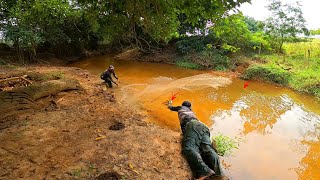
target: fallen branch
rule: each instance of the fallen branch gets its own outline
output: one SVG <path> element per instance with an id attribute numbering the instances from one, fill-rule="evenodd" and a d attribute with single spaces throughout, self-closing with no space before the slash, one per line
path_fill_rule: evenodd
<path id="1" fill-rule="evenodd" d="M 31 84 L 32 84 L 32 82 L 24 77 L 23 75 L 21 78 Z M 25 74 L 25 76 L 26 76 L 26 75 Z"/>
<path id="2" fill-rule="evenodd" d="M 21 80 L 21 79 L 26 81 L 31 84 L 33 83 L 29 80 L 25 78 L 27 77 L 27 75 L 23 75 L 18 77 L 13 77 L 2 79 L 1 78 L 0 83 L 9 82 L 7 81 Z"/>

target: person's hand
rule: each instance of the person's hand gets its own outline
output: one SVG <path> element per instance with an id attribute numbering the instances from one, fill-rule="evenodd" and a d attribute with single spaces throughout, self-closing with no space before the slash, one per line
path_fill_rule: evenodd
<path id="1" fill-rule="evenodd" d="M 171 106 L 172 105 L 172 101 L 171 100 L 167 100 L 164 102 L 162 103 L 167 106 Z"/>
<path id="2" fill-rule="evenodd" d="M 118 83 L 120 83 L 120 81 L 121 80 L 117 79 Z"/>

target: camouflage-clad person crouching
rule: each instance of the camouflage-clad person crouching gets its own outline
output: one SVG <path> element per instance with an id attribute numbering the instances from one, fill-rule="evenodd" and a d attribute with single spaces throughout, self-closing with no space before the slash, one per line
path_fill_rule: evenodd
<path id="1" fill-rule="evenodd" d="M 195 178 L 200 180 L 205 179 L 212 176 L 222 176 L 222 172 L 220 164 L 218 155 L 212 146 L 210 139 L 210 132 L 207 126 L 205 125 L 197 119 L 194 113 L 191 109 L 191 103 L 187 101 L 183 101 L 182 106 L 171 106 L 171 103 L 169 103 L 168 108 L 172 111 L 177 111 L 180 122 L 181 129 L 183 134 L 182 147 L 182 152 L 185 157 L 186 158 Z"/>

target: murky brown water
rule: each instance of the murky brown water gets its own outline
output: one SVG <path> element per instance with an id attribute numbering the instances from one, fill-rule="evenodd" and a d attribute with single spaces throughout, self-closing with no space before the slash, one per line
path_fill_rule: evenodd
<path id="1" fill-rule="evenodd" d="M 288 89 L 258 82 L 250 82 L 248 88 L 244 89 L 242 80 L 219 77 L 213 76 L 211 72 L 185 69 L 171 65 L 140 62 L 115 60 L 105 57 L 98 57 L 79 62 L 73 65 L 90 71 L 99 77 L 100 73 L 111 64 L 115 65 L 115 70 L 120 79 L 120 86 L 113 89 L 120 97 L 120 101 L 135 105 L 137 100 L 150 117 L 148 120 L 179 131 L 177 114 L 168 110 L 162 103 L 173 94 L 178 93 L 173 105 L 180 105 L 183 100 L 190 100 L 199 119 L 211 127 L 212 136 L 220 132 L 231 137 L 240 137 L 244 140 L 231 156 L 222 158 L 226 174 L 234 179 L 320 179 L 320 103 L 315 98 L 297 93 Z"/>

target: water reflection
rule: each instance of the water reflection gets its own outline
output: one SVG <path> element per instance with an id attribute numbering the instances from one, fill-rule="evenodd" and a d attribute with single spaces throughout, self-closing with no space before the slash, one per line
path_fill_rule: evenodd
<path id="1" fill-rule="evenodd" d="M 315 128 L 306 132 L 304 138 L 300 143 L 306 147 L 307 151 L 305 156 L 301 159 L 299 163 L 300 165 L 299 167 L 295 169 L 298 175 L 299 180 L 300 179 L 306 179 L 307 176 L 310 179 L 320 179 L 320 162 L 319 164 L 320 156 L 320 122 L 318 118 L 318 120 L 313 127 Z"/>
<path id="2" fill-rule="evenodd" d="M 320 115 L 309 111 L 303 106 L 296 103 L 288 95 L 282 94 L 278 96 L 263 94 L 252 90 L 251 92 L 243 93 L 235 98 L 228 98 L 233 100 L 233 105 L 230 109 L 220 110 L 212 114 L 211 118 L 214 124 L 211 128 L 212 135 L 221 132 L 231 137 L 241 137 L 245 139 L 245 142 L 241 144 L 231 157 L 223 158 L 226 164 L 233 164 L 225 170 L 229 176 L 239 179 L 300 179 L 319 178 L 319 147 L 319 129 Z M 217 100 L 221 100 L 225 99 L 226 94 L 222 93 L 221 97 L 213 97 L 209 95 L 210 99 Z"/>
<path id="3" fill-rule="evenodd" d="M 120 86 L 113 89 L 118 95 L 120 102 L 132 103 L 132 107 L 139 102 L 148 115 L 148 120 L 173 129 L 179 131 L 179 125 L 176 113 L 170 112 L 162 103 L 170 97 L 172 93 L 179 92 L 177 99 L 174 101 L 174 105 L 180 105 L 185 99 L 190 100 L 199 119 L 211 127 L 212 135 L 220 132 L 231 137 L 241 136 L 245 141 L 241 143 L 239 149 L 235 150 L 232 157 L 222 158 L 223 164 L 228 167 L 225 173 L 234 179 L 320 179 L 320 144 L 319 140 L 320 132 L 320 104 L 315 98 L 297 93 L 285 88 L 270 85 L 253 81 L 249 83 L 249 87 L 244 89 L 242 80 L 232 78 L 232 83 L 226 83 L 224 87 L 212 86 L 221 80 L 205 72 L 180 68 L 170 65 L 141 62 L 115 60 L 111 58 L 100 57 L 73 64 L 75 66 L 87 69 L 98 76 L 110 64 L 115 65 L 116 71 L 121 81 Z"/>

